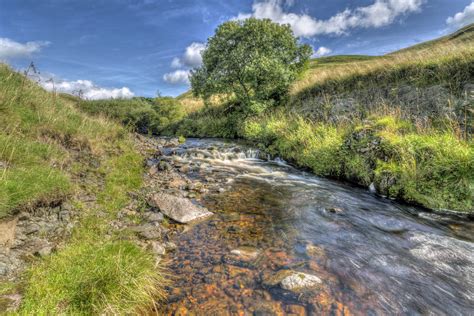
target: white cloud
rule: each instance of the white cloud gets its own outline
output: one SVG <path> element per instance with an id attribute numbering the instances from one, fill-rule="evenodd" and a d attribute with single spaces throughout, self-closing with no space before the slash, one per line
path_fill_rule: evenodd
<path id="1" fill-rule="evenodd" d="M 189 84 L 189 71 L 187 70 L 177 70 L 175 71 L 170 73 L 164 74 L 163 79 L 167 82 L 173 84 Z"/>
<path id="2" fill-rule="evenodd" d="M 134 93 L 127 87 L 117 88 L 106 88 L 95 85 L 92 81 L 88 80 L 65 81 L 65 80 L 46 80 L 42 77 L 39 83 L 42 86 L 47 90 L 51 91 L 55 90 L 58 92 L 62 92 L 71 94 L 78 95 L 85 99 L 95 100 L 100 99 L 123 98 L 130 98 L 134 97 Z"/>
<path id="3" fill-rule="evenodd" d="M 315 57 L 320 57 L 325 56 L 331 53 L 332 51 L 332 50 L 326 47 L 320 46 L 313 55 Z"/>
<path id="4" fill-rule="evenodd" d="M 448 18 L 445 22 L 452 28 L 460 28 L 471 23 L 474 23 L 474 0 L 470 5 L 466 6 L 464 10 L 461 12 L 457 13 L 453 16 Z"/>
<path id="5" fill-rule="evenodd" d="M 39 52 L 42 48 L 49 45 L 49 42 L 39 41 L 35 41 L 27 42 L 23 44 L 12 40 L 7 38 L 0 38 L 0 60 L 5 59 L 13 58 L 28 57 L 35 53 Z"/>
<path id="6" fill-rule="evenodd" d="M 194 42 L 189 46 L 186 49 L 185 53 L 183 57 L 183 62 L 186 66 L 193 67 L 197 67 L 201 65 L 202 63 L 202 57 L 201 53 L 205 48 L 205 44 L 201 43 Z"/>
<path id="7" fill-rule="evenodd" d="M 172 68 L 181 68 L 183 66 L 181 62 L 180 58 L 176 57 L 174 58 L 173 59 L 171 65 Z"/>
<path id="8" fill-rule="evenodd" d="M 184 53 L 181 58 L 176 57 L 172 59 L 171 68 L 182 68 L 164 75 L 163 78 L 166 82 L 173 84 L 189 84 L 189 77 L 190 71 L 188 69 L 198 67 L 202 65 L 202 57 L 201 53 L 206 47 L 204 43 L 193 42 L 186 48 Z"/>
<path id="9" fill-rule="evenodd" d="M 172 62 L 172 67 L 177 68 L 185 66 L 190 67 L 199 67 L 202 63 L 202 58 L 201 53 L 205 48 L 205 44 L 196 42 L 191 43 L 185 50 L 185 52 L 181 58 L 175 57 Z"/>
<path id="10" fill-rule="evenodd" d="M 359 27 L 361 28 L 380 27 L 393 23 L 396 18 L 405 14 L 419 11 L 422 5 L 427 0 L 376 0 L 373 4 L 363 7 L 359 7 L 352 10 L 348 9 L 338 13 L 327 20 L 318 20 L 306 14 L 297 14 L 284 12 L 281 0 L 267 0 L 262 2 L 254 2 L 252 9 L 252 13 L 240 13 L 235 19 L 245 19 L 251 17 L 262 19 L 267 18 L 281 24 L 289 24 L 296 36 L 307 37 L 323 34 L 333 34 L 340 35 L 346 33 L 351 29 Z"/>

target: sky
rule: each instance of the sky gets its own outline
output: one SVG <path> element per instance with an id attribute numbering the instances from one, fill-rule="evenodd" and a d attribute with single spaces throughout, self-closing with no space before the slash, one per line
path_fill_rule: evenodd
<path id="1" fill-rule="evenodd" d="M 83 97 L 91 99 L 143 96 L 152 97 L 158 94 L 176 96 L 189 89 L 188 72 L 202 62 L 200 53 L 204 48 L 208 37 L 212 36 L 217 26 L 230 19 L 244 19 L 249 17 L 269 18 L 278 23 L 290 25 L 295 35 L 313 47 L 315 57 L 345 54 L 380 55 L 447 34 L 474 21 L 474 1 L 468 0 L 240 0 L 74 0 L 0 0 L 0 61 L 10 64 L 14 69 L 23 70 L 33 61 L 40 74 L 36 77 L 45 88 L 58 90 L 71 93 L 82 92 Z"/>

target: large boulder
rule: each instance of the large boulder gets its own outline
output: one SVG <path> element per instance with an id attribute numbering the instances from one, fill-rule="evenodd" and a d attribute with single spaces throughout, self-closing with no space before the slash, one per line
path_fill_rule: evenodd
<path id="1" fill-rule="evenodd" d="M 196 220 L 211 216 L 213 213 L 208 211 L 206 208 L 193 204 L 189 199 L 179 197 L 164 193 L 157 193 L 150 196 L 149 201 L 149 205 L 156 207 L 165 215 L 177 222 L 185 224 Z"/>

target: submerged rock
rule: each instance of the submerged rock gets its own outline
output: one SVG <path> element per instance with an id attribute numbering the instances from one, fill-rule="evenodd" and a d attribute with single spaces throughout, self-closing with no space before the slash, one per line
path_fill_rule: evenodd
<path id="1" fill-rule="evenodd" d="M 325 252 L 323 248 L 309 243 L 309 244 L 306 245 L 305 250 L 305 251 L 308 256 L 319 257 L 323 257 L 325 256 Z"/>
<path id="2" fill-rule="evenodd" d="M 321 287 L 323 282 L 320 278 L 314 275 L 290 270 L 280 270 L 275 274 L 263 280 L 263 284 L 268 287 L 272 287 L 279 286 L 283 289 L 291 292 L 298 293 L 304 292 L 304 291 L 317 289 Z"/>
<path id="3" fill-rule="evenodd" d="M 231 250 L 231 254 L 235 256 L 244 261 L 250 261 L 254 260 L 259 256 L 260 252 L 259 250 L 251 247 L 239 247 L 239 248 Z"/>
<path id="4" fill-rule="evenodd" d="M 281 288 L 294 292 L 300 292 L 304 290 L 316 288 L 322 284 L 322 280 L 318 277 L 314 275 L 298 272 L 296 272 L 282 279 L 280 283 Z"/>
<path id="5" fill-rule="evenodd" d="M 177 222 L 185 224 L 195 220 L 201 219 L 213 215 L 213 213 L 208 211 L 206 208 L 193 204 L 189 199 L 174 196 L 169 194 L 163 193 L 158 193 L 150 196 L 149 202 L 152 206 L 156 207 L 165 215 L 169 217 Z"/>
<path id="6" fill-rule="evenodd" d="M 327 209 L 329 212 L 337 214 L 343 213 L 343 210 L 341 208 L 337 207 L 331 207 Z"/>

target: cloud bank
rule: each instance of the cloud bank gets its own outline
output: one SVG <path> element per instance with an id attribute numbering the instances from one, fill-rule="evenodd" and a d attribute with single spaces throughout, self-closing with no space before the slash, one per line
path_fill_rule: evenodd
<path id="1" fill-rule="evenodd" d="M 464 10 L 461 12 L 457 13 L 453 16 L 448 18 L 446 21 L 449 27 L 453 28 L 460 28 L 469 24 L 474 23 L 474 0 L 470 5 L 466 6 Z"/>
<path id="2" fill-rule="evenodd" d="M 306 14 L 299 14 L 284 12 L 282 1 L 276 0 L 268 0 L 261 2 L 254 2 L 252 9 L 252 13 L 240 13 L 235 19 L 244 19 L 252 17 L 262 19 L 267 18 L 281 24 L 289 24 L 296 36 L 303 37 L 311 37 L 324 34 L 342 35 L 355 28 L 376 28 L 388 25 L 394 22 L 396 18 L 406 14 L 419 11 L 425 0 L 377 0 L 371 5 L 356 8 L 352 10 L 348 9 L 338 13 L 327 20 L 319 20 Z"/>
<path id="3" fill-rule="evenodd" d="M 19 58 L 30 57 L 32 54 L 37 53 L 44 47 L 48 46 L 50 43 L 46 41 L 35 41 L 27 42 L 23 44 L 12 40 L 8 38 L 0 38 L 0 60 L 4 60 L 14 58 Z"/>
<path id="4" fill-rule="evenodd" d="M 102 99 L 121 98 L 130 98 L 134 97 L 134 93 L 127 87 L 117 88 L 106 88 L 95 85 L 92 81 L 88 80 L 78 80 L 74 81 L 58 80 L 45 80 L 42 78 L 39 84 L 49 91 L 55 90 L 58 92 L 67 93 L 79 96 L 85 99 L 94 100 Z"/>

